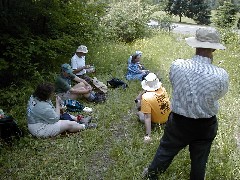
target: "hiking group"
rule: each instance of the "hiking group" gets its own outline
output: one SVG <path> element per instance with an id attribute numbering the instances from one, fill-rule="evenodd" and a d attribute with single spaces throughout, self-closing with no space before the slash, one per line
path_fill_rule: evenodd
<path id="1" fill-rule="evenodd" d="M 177 59 L 171 64 L 169 76 L 172 87 L 171 100 L 166 90 L 157 75 L 144 67 L 141 63 L 142 52 L 138 51 L 129 57 L 127 64 L 126 80 L 140 80 L 143 91 L 136 95 L 135 101 L 137 110 L 136 114 L 140 122 L 144 123 L 145 127 L 145 131 L 143 140 L 147 143 L 151 141 L 151 130 L 155 125 L 164 124 L 164 132 L 154 158 L 148 167 L 143 170 L 143 177 L 151 179 L 158 179 L 159 174 L 165 172 L 178 152 L 189 145 L 191 164 L 190 180 L 203 180 L 205 176 L 205 170 L 212 143 L 217 133 L 218 122 L 216 116 L 219 109 L 218 100 L 224 96 L 228 90 L 228 73 L 223 69 L 213 65 L 213 52 L 218 49 L 226 49 L 221 43 L 219 34 L 215 29 L 201 28 L 196 31 L 195 37 L 186 38 L 186 43 L 190 46 L 197 49 L 195 55 L 190 59 Z M 91 127 L 96 127 L 96 125 L 90 125 L 91 118 L 68 114 L 69 120 L 63 120 L 62 101 L 69 99 L 75 99 L 83 98 L 90 102 L 97 102 L 97 98 L 92 78 L 87 75 L 95 71 L 95 67 L 90 65 L 86 65 L 85 58 L 88 51 L 86 46 L 82 45 L 77 48 L 75 55 L 71 58 L 71 64 L 61 64 L 61 71 L 54 84 L 46 83 L 38 85 L 29 100 L 27 113 L 28 121 L 28 128 L 31 134 L 37 137 L 52 137 L 66 131 L 75 132 Z M 102 83 L 101 89 L 102 93 L 107 93 L 107 86 Z M 55 94 L 56 104 L 54 108 L 51 99 Z"/>

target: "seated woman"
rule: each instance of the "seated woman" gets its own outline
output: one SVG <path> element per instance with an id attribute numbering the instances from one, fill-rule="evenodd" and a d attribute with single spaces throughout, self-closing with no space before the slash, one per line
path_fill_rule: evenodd
<path id="1" fill-rule="evenodd" d="M 147 70 L 143 67 L 144 66 L 140 64 L 141 54 L 137 53 L 132 56 L 131 63 L 128 64 L 128 69 L 126 77 L 127 80 L 143 80 L 145 76 L 149 73 L 149 70 Z"/>
<path id="2" fill-rule="evenodd" d="M 83 129 L 85 129 L 85 124 L 80 124 L 75 121 L 61 120 L 60 119 L 61 98 L 58 96 L 56 96 L 56 109 L 53 105 L 50 99 L 54 95 L 54 91 L 55 89 L 53 84 L 49 83 L 44 83 L 39 85 L 38 85 L 36 89 L 33 94 L 30 98 L 28 103 L 27 112 L 28 129 L 33 136 L 44 138 L 56 136 L 61 133 L 66 131 L 73 132 L 77 132 Z"/>
<path id="3" fill-rule="evenodd" d="M 143 53 L 142 52 L 137 50 L 135 53 L 135 54 L 139 54 L 140 56 L 141 57 Z M 133 56 L 132 54 L 128 59 L 128 64 L 130 64 L 132 59 L 132 55 Z"/>

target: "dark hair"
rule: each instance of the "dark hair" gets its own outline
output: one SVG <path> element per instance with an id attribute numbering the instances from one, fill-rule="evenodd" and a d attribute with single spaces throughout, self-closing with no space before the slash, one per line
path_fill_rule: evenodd
<path id="1" fill-rule="evenodd" d="M 37 98 L 41 101 L 45 101 L 50 99 L 51 95 L 55 90 L 55 88 L 53 84 L 51 83 L 41 83 L 43 84 L 39 84 L 35 90 L 33 94 L 33 96 Z"/>
<path id="2" fill-rule="evenodd" d="M 134 63 L 135 63 L 136 58 L 141 54 L 134 54 L 133 56 L 132 54 L 132 58 L 131 62 Z"/>

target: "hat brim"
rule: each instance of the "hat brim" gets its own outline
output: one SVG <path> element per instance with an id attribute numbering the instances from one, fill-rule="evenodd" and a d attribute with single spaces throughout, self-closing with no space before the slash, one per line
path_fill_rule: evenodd
<path id="1" fill-rule="evenodd" d="M 88 50 L 84 51 L 78 50 L 76 52 L 88 53 Z"/>
<path id="2" fill-rule="evenodd" d="M 143 89 L 147 91 L 155 91 L 161 87 L 162 83 L 160 82 L 157 83 L 153 86 L 155 87 L 150 87 L 145 83 L 148 81 L 144 80 L 141 82 L 141 84 Z"/>
<path id="3" fill-rule="evenodd" d="M 67 71 L 63 71 L 70 75 L 73 75 L 73 70 L 65 70 Z"/>
<path id="4" fill-rule="evenodd" d="M 222 50 L 226 49 L 226 47 L 219 43 L 215 43 L 205 42 L 199 41 L 194 37 L 188 37 L 190 38 L 185 38 L 187 44 L 192 47 L 197 48 L 203 48 L 218 49 Z"/>

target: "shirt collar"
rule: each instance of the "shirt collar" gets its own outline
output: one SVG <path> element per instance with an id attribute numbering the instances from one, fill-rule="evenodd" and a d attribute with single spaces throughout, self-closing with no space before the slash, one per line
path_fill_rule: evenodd
<path id="1" fill-rule="evenodd" d="M 199 63 L 211 64 L 212 60 L 210 58 L 197 55 L 193 56 L 192 60 L 195 61 L 197 61 Z"/>

